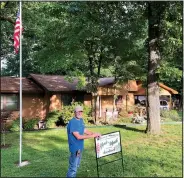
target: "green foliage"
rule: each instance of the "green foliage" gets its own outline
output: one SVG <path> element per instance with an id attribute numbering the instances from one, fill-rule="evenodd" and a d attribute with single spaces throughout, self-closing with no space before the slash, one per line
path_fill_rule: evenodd
<path id="1" fill-rule="evenodd" d="M 145 54 L 144 41 L 147 36 L 147 29 L 145 28 L 146 22 L 141 17 L 144 10 L 143 6 L 139 6 L 135 3 L 133 4 L 125 2 L 76 2 L 54 3 L 49 2 L 40 4 L 36 7 L 38 11 L 36 19 L 40 16 L 39 23 L 35 24 L 38 20 L 34 19 L 34 23 L 40 31 L 35 33 L 40 43 L 38 42 L 39 50 L 35 52 L 35 58 L 39 63 L 41 73 L 47 73 L 54 74 L 54 73 L 74 76 L 87 76 L 91 79 L 92 87 L 95 86 L 93 81 L 97 81 L 98 77 L 103 76 L 116 75 L 124 79 L 125 77 L 129 76 L 129 78 L 139 77 L 145 73 L 145 61 L 146 57 Z M 120 56 L 119 60 L 115 60 L 117 56 Z M 128 62 L 130 59 L 134 64 Z M 84 83 L 83 79 L 79 85 Z M 47 15 L 44 14 L 47 10 Z M 131 73 L 135 70 L 134 74 Z"/>
<path id="2" fill-rule="evenodd" d="M 50 112 L 46 118 L 46 127 L 48 128 L 52 128 L 56 127 L 56 123 L 60 121 L 62 118 L 64 122 L 66 125 L 69 121 L 70 120 L 74 117 L 74 110 L 77 105 L 79 105 L 83 107 L 83 119 L 86 124 L 87 124 L 89 120 L 92 120 L 91 113 L 91 108 L 79 102 L 73 102 L 72 104 L 67 106 L 63 106 L 62 110 L 60 111 L 57 110 Z"/>
<path id="3" fill-rule="evenodd" d="M 8 120 L 5 124 L 5 131 L 9 131 L 11 129 L 12 125 L 12 122 L 14 121 L 9 121 L 8 123 Z"/>
<path id="4" fill-rule="evenodd" d="M 165 118 L 166 119 L 171 119 L 173 121 L 181 121 L 182 118 L 180 116 L 178 112 L 179 111 L 173 110 L 168 110 L 170 111 L 165 110 L 161 110 L 161 117 Z"/>
<path id="5" fill-rule="evenodd" d="M 15 121 L 14 119 L 10 128 L 10 131 L 19 131 L 20 129 L 20 121 L 18 117 Z"/>
<path id="6" fill-rule="evenodd" d="M 5 19 L 3 21 L 0 17 L 1 21 L 1 25 L 2 29 L 0 33 L 1 33 L 1 44 L 2 42 L 1 59 L 6 65 L 2 66 L 2 75 L 7 76 L 19 76 L 19 54 L 15 56 L 13 44 L 13 38 L 12 40 L 14 29 L 14 24 L 16 19 L 16 15 L 18 11 L 18 6 L 17 2 L 8 2 L 5 8 L 1 9 L 1 13 Z M 23 3 L 22 7 L 23 25 L 24 30 L 22 34 L 23 34 L 22 43 L 22 58 L 23 58 L 22 62 L 24 67 L 23 66 L 22 72 L 24 77 L 28 76 L 29 73 L 38 73 L 39 69 L 37 63 L 32 56 L 35 50 L 33 48 L 35 45 L 35 41 L 34 36 L 35 32 L 32 30 L 33 26 L 34 23 L 30 22 L 33 17 L 34 18 L 35 13 L 31 10 L 33 9 L 27 8 L 30 6 L 34 7 L 34 3 Z M 32 18 L 29 17 L 32 15 Z"/>
<path id="7" fill-rule="evenodd" d="M 55 74 L 75 76 L 80 78 L 79 88 L 85 84 L 84 76 L 90 79 L 93 77 L 95 82 L 97 77 L 116 76 L 118 80 L 137 79 L 146 80 L 147 64 L 148 55 L 147 50 L 148 23 L 146 11 L 147 3 L 143 2 L 83 2 L 79 2 L 24 2 L 22 6 L 23 25 L 24 27 L 22 44 L 23 46 L 23 76 L 27 76 L 30 73 Z M 166 2 L 166 9 L 164 17 L 161 21 L 159 48 L 161 49 L 162 62 L 160 64 L 160 69 L 158 72 L 160 77 L 160 81 L 182 93 L 182 79 L 181 75 L 182 71 L 182 10 L 183 7 L 181 2 Z M 1 58 L 8 66 L 2 68 L 2 75 L 9 75 L 19 76 L 19 55 L 14 55 L 13 42 L 12 37 L 16 15 L 18 9 L 17 2 L 7 2 L 7 5 L 2 10 L 2 15 L 11 21 L 1 19 Z M 167 61 L 168 65 L 164 65 Z M 90 86 L 97 86 L 93 84 Z M 159 8 L 161 2 L 158 5 Z"/>
<path id="8" fill-rule="evenodd" d="M 52 128 L 56 127 L 56 123 L 61 115 L 60 111 L 56 110 L 55 110 L 51 112 L 50 112 L 46 118 L 46 127 L 48 128 Z"/>
<path id="9" fill-rule="evenodd" d="M 71 120 L 74 116 L 74 110 L 77 105 L 79 105 L 83 107 L 83 117 L 84 123 L 86 123 L 87 124 L 89 120 L 92 120 L 91 113 L 91 109 L 90 107 L 78 102 L 73 102 L 71 105 L 67 106 L 65 106 L 62 108 L 61 115 L 62 116 L 65 123 L 68 123 L 70 119 Z"/>
<path id="10" fill-rule="evenodd" d="M 39 120 L 41 119 L 38 118 L 22 118 L 22 124 L 23 130 L 34 130 L 36 126 L 37 125 Z M 19 131 L 20 129 L 20 120 L 18 117 L 17 119 L 12 121 L 12 122 L 8 124 L 8 130 L 13 131 Z"/>
<path id="11" fill-rule="evenodd" d="M 182 2 L 168 2 L 167 5 L 166 11 L 163 20 L 162 18 L 161 33 L 161 38 L 159 44 L 162 59 L 159 70 L 158 69 L 159 77 L 160 81 L 164 83 L 170 87 L 173 88 L 179 92 L 179 94 L 182 94 L 182 61 L 183 56 L 182 51 L 182 45 L 183 35 L 182 31 L 183 27 L 183 17 L 182 8 L 183 10 Z"/>
<path id="12" fill-rule="evenodd" d="M 158 70 L 160 81 L 172 88 L 179 92 L 179 94 L 182 94 L 182 69 L 178 68 L 173 62 L 162 61 L 159 69 Z"/>
<path id="13" fill-rule="evenodd" d="M 24 124 L 23 129 L 26 130 L 34 130 L 36 125 L 37 125 L 39 120 L 41 119 L 37 118 L 30 118 L 28 119 L 24 119 L 24 123 L 23 126 Z"/>

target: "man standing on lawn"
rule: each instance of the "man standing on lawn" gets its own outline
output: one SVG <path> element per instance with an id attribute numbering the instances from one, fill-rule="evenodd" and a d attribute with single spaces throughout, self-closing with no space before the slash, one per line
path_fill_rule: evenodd
<path id="1" fill-rule="evenodd" d="M 83 108 L 80 106 L 76 106 L 75 110 L 74 111 L 75 116 L 70 120 L 67 126 L 68 141 L 70 153 L 71 153 L 69 160 L 69 166 L 67 174 L 67 177 L 76 177 L 77 170 L 80 164 L 81 156 L 82 156 L 82 152 L 84 148 L 84 139 L 99 137 L 101 135 L 98 133 L 94 133 L 86 129 L 84 125 L 83 118 L 82 120 Z"/>

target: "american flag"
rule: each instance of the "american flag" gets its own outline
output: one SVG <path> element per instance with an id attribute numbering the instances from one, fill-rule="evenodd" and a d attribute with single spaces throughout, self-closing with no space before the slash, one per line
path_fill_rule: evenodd
<path id="1" fill-rule="evenodd" d="M 15 21 L 14 34 L 14 45 L 15 53 L 17 54 L 19 50 L 19 46 L 20 34 L 20 30 L 22 30 L 22 28 L 20 26 L 20 15 L 18 10 L 17 16 L 16 23 Z"/>

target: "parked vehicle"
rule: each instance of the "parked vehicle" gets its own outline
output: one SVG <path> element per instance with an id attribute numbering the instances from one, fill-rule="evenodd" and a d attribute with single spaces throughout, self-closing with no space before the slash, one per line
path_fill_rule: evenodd
<path id="1" fill-rule="evenodd" d="M 165 100 L 160 100 L 160 109 L 163 110 L 169 110 L 169 105 L 167 101 Z M 146 106 L 146 100 L 142 100 L 141 102 L 140 100 L 140 103 L 142 106 Z"/>
<path id="2" fill-rule="evenodd" d="M 140 103 L 142 106 L 146 106 L 146 100 L 142 100 L 141 102 L 140 100 Z"/>
<path id="3" fill-rule="evenodd" d="M 165 110 L 169 110 L 169 105 L 167 101 L 165 100 L 160 100 L 160 109 Z"/>

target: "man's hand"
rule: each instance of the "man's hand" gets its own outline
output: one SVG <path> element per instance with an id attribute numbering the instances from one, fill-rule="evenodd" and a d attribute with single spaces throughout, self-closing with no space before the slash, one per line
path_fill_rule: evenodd
<path id="1" fill-rule="evenodd" d="M 91 131 L 90 131 L 87 129 L 85 129 L 84 132 L 85 134 L 90 135 L 91 135 L 92 138 L 100 137 L 102 135 L 99 133 L 95 133 Z"/>
<path id="2" fill-rule="evenodd" d="M 101 134 L 99 133 L 95 133 L 93 134 L 94 138 L 98 138 L 96 137 L 100 138 Z"/>
<path id="3" fill-rule="evenodd" d="M 101 135 L 98 133 L 93 133 L 89 135 L 80 135 L 79 132 L 72 132 L 73 134 L 76 138 L 77 139 L 79 140 L 84 139 L 93 138 L 97 138 L 98 136 L 98 139 Z"/>

